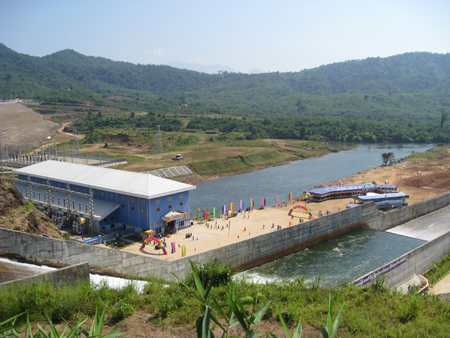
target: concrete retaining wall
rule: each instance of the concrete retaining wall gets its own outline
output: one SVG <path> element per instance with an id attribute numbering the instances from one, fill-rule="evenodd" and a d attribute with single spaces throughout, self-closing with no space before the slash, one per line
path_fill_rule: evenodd
<path id="1" fill-rule="evenodd" d="M 72 285 L 77 284 L 78 280 L 82 280 L 89 279 L 89 263 L 83 263 L 63 268 L 26 278 L 0 283 L 0 289 L 5 288 L 13 284 L 22 286 L 40 282 L 49 282 L 53 285 Z"/>
<path id="2" fill-rule="evenodd" d="M 424 244 L 400 257 L 401 258 L 406 257 L 406 261 L 385 274 L 387 286 L 391 287 L 398 284 L 412 276 L 414 274 L 423 274 L 433 263 L 438 261 L 449 252 L 450 248 L 450 232 Z M 374 275 L 374 273 L 378 272 L 389 266 L 393 262 L 391 262 L 361 277 L 354 282 L 356 284 L 361 280 Z"/>
<path id="3" fill-rule="evenodd" d="M 435 197 L 429 198 L 414 204 L 390 211 L 373 218 L 368 225 L 374 229 L 384 231 L 396 226 L 404 223 L 416 218 L 450 205 L 450 193 L 445 193 Z"/>
<path id="4" fill-rule="evenodd" d="M 383 214 L 379 212 L 374 203 L 369 203 L 293 226 L 252 238 L 247 239 L 234 244 L 170 262 L 151 257 L 122 252 L 112 249 L 41 237 L 8 230 L 0 229 L 0 252 L 18 255 L 31 260 L 72 265 L 88 261 L 92 271 L 112 273 L 142 277 L 149 275 L 160 277 L 166 280 L 175 280 L 174 273 L 182 279 L 190 269 L 190 260 L 206 264 L 211 259 L 217 257 L 224 263 L 240 269 L 247 269 L 304 249 L 364 226 L 370 227 L 378 230 L 384 230 L 450 204 L 450 192 L 422 202 Z"/>

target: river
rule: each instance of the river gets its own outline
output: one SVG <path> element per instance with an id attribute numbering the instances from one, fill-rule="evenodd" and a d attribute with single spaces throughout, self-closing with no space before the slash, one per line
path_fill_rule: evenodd
<path id="1" fill-rule="evenodd" d="M 352 149 L 335 153 L 330 153 L 325 156 L 296 161 L 283 165 L 238 175 L 224 177 L 213 180 L 206 181 L 196 184 L 196 190 L 190 191 L 190 200 L 191 212 L 198 209 L 203 210 L 210 207 L 219 207 L 224 204 L 229 206 L 230 201 L 238 206 L 241 199 L 245 202 L 244 207 L 250 206 L 250 199 L 255 199 L 255 208 L 260 208 L 262 196 L 266 198 L 268 206 L 275 204 L 275 196 L 279 194 L 280 202 L 287 200 L 290 192 L 295 197 L 300 195 L 309 188 L 343 178 L 356 173 L 382 165 L 382 153 L 393 152 L 398 159 L 408 156 L 413 152 L 423 152 L 434 146 L 430 144 L 410 144 L 384 145 L 373 144 L 369 145 L 359 145 Z"/>

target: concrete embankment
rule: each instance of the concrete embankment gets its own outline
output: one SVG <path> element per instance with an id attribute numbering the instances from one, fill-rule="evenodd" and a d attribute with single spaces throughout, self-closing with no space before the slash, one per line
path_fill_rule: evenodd
<path id="1" fill-rule="evenodd" d="M 368 227 L 379 230 L 385 230 L 448 205 L 450 204 L 450 194 L 447 193 L 398 210 L 394 210 L 385 214 L 381 214 L 373 203 L 366 204 L 310 221 L 242 241 L 238 243 L 218 248 L 192 256 L 169 262 L 151 257 L 123 252 L 112 249 L 53 239 L 0 229 L 0 252 L 20 255 L 25 258 L 32 260 L 70 265 L 88 261 L 92 271 L 118 273 L 125 275 L 144 277 L 148 275 L 160 277 L 166 280 L 175 280 L 174 274 L 182 278 L 191 270 L 189 260 L 206 264 L 210 259 L 217 257 L 224 263 L 240 269 L 247 269 L 304 249 L 361 227 Z M 418 270 L 422 269 L 422 265 L 417 265 Z M 418 274 L 424 271 L 415 271 Z"/>
<path id="2" fill-rule="evenodd" d="M 74 285 L 80 280 L 84 280 L 89 279 L 89 263 L 83 263 L 63 268 L 52 271 L 47 272 L 30 277 L 6 282 L 0 284 L 0 289 L 5 288 L 12 284 L 24 286 L 34 283 L 44 282 L 48 282 L 54 285 Z"/>

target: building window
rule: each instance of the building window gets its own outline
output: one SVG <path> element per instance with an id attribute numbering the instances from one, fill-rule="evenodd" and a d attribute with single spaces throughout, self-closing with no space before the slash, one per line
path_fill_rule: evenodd
<path id="1" fill-rule="evenodd" d="M 179 198 L 182 199 L 183 198 L 183 194 L 179 194 Z"/>
<path id="2" fill-rule="evenodd" d="M 110 225 L 111 228 L 115 228 L 115 224 L 114 223 Z"/>
<path id="3" fill-rule="evenodd" d="M 72 209 L 75 209 L 75 203 L 76 202 L 72 201 Z M 59 197 L 58 199 L 58 206 L 59 204 Z"/>
<path id="4" fill-rule="evenodd" d="M 145 205 L 145 200 L 141 199 L 140 201 L 141 205 Z"/>
<path id="5" fill-rule="evenodd" d="M 178 205 L 183 206 L 184 204 L 184 202 L 180 202 L 180 204 Z"/>
<path id="6" fill-rule="evenodd" d="M 104 217 L 103 222 L 107 222 L 108 220 L 108 218 L 105 218 Z"/>
<path id="7" fill-rule="evenodd" d="M 123 208 L 125 208 L 125 205 L 123 204 L 120 206 Z"/>
<path id="8" fill-rule="evenodd" d="M 112 216 L 111 219 L 111 221 L 114 221 L 115 220 L 115 216 Z"/>
<path id="9" fill-rule="evenodd" d="M 38 198 L 40 201 L 40 193 L 38 193 Z"/>
<path id="10" fill-rule="evenodd" d="M 167 200 L 170 201 L 172 201 L 172 196 L 168 196 Z"/>
<path id="11" fill-rule="evenodd" d="M 33 197 L 35 200 L 35 192 L 33 190 Z"/>
<path id="12" fill-rule="evenodd" d="M 75 191 L 79 191 L 79 187 L 77 185 L 75 188 Z"/>
<path id="13" fill-rule="evenodd" d="M 51 198 L 53 205 L 54 203 L 54 196 L 52 196 Z"/>
<path id="14" fill-rule="evenodd" d="M 59 207 L 60 204 L 60 198 L 58 196 L 57 203 Z"/>
<path id="15" fill-rule="evenodd" d="M 92 189 L 92 193 L 95 194 L 96 192 L 96 190 L 94 189 Z"/>
<path id="16" fill-rule="evenodd" d="M 85 188 L 83 188 L 83 193 L 87 193 L 87 189 Z"/>
<path id="17" fill-rule="evenodd" d="M 172 205 L 168 205 L 168 209 L 172 209 Z"/>
<path id="18" fill-rule="evenodd" d="M 81 212 L 81 203 L 79 203 L 79 209 Z"/>
<path id="19" fill-rule="evenodd" d="M 125 196 L 120 196 L 120 198 L 123 202 L 125 200 Z"/>
<path id="20" fill-rule="evenodd" d="M 57 186 L 60 187 L 61 187 L 61 183 L 58 183 Z"/>
<path id="21" fill-rule="evenodd" d="M 130 200 L 131 203 L 135 203 L 135 198 L 131 197 Z"/>
<path id="22" fill-rule="evenodd" d="M 143 208 L 141 208 L 141 212 L 144 213 L 145 213 L 145 209 Z"/>
<path id="23" fill-rule="evenodd" d="M 89 205 L 85 204 L 85 208 L 86 214 L 88 211 L 88 206 Z"/>
<path id="24" fill-rule="evenodd" d="M 131 209 L 133 211 L 136 209 L 132 206 Z"/>
<path id="25" fill-rule="evenodd" d="M 102 192 L 104 191 L 100 192 L 100 196 L 104 197 L 102 196 L 104 196 L 104 192 Z"/>
<path id="26" fill-rule="evenodd" d="M 113 198 L 113 194 L 111 193 L 109 193 L 109 198 Z"/>
<path id="27" fill-rule="evenodd" d="M 63 206 L 66 207 L 66 201 L 67 200 L 63 199 Z"/>
<path id="28" fill-rule="evenodd" d="M 160 204 L 160 199 L 156 199 L 156 204 Z"/>
<path id="29" fill-rule="evenodd" d="M 156 208 L 156 212 L 160 212 L 161 210 L 161 208 Z"/>

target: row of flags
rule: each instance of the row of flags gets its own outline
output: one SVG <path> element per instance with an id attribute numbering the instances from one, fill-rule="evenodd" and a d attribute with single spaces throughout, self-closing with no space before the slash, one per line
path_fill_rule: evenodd
<path id="1" fill-rule="evenodd" d="M 242 200 L 240 200 L 239 207 L 240 211 L 245 209 L 245 202 Z M 235 211 L 235 203 L 231 202 L 229 211 L 232 213 L 236 212 Z M 218 210 L 214 207 L 213 206 L 211 215 L 212 214 L 214 218 L 218 216 L 217 215 Z M 222 205 L 221 210 L 223 215 L 227 214 L 227 209 L 226 205 Z M 262 197 L 261 203 L 262 207 L 267 205 L 267 199 L 264 197 Z M 206 221 L 209 217 L 209 215 L 208 210 L 204 210 L 204 218 Z M 250 207 L 253 208 L 255 207 L 255 201 L 254 199 L 250 199 Z M 275 195 L 275 204 L 279 204 L 280 202 L 279 195 Z M 291 201 L 293 197 L 292 193 L 288 193 L 288 201 Z"/>

